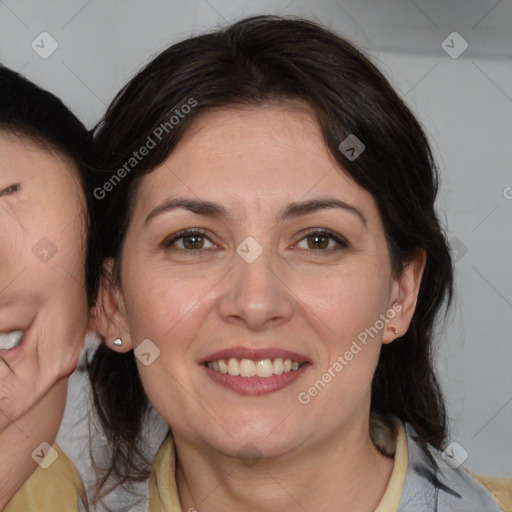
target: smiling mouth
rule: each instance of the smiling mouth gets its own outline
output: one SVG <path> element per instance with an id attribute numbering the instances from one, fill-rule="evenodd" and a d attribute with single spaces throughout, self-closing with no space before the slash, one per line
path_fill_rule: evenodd
<path id="1" fill-rule="evenodd" d="M 16 331 L 4 332 L 0 332 L 0 350 L 8 350 L 16 347 L 20 345 L 23 339 L 24 335 L 24 330 L 14 330 Z"/>
<path id="2" fill-rule="evenodd" d="M 231 376 L 268 378 L 277 375 L 293 372 L 299 369 L 304 363 L 282 358 L 253 360 L 244 358 L 240 359 L 236 358 L 231 358 L 205 362 L 205 364 L 209 369 L 222 374 L 228 374 Z"/>

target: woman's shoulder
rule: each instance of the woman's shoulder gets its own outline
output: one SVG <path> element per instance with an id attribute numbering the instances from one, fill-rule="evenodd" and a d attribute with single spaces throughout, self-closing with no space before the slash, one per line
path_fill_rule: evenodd
<path id="1" fill-rule="evenodd" d="M 512 512 L 512 478 L 486 475 L 476 473 L 467 468 L 465 468 L 471 476 L 491 493 L 503 512 Z"/>
<path id="2" fill-rule="evenodd" d="M 45 510 L 85 510 L 84 505 L 87 501 L 85 495 L 81 479 L 77 470 L 72 462 L 57 444 L 38 447 L 33 455 L 34 460 L 38 459 L 38 467 L 10 501 L 2 512 L 39 512 Z"/>
<path id="3" fill-rule="evenodd" d="M 421 441 L 411 425 L 396 418 L 399 429 L 403 429 L 407 454 L 407 468 L 401 495 L 399 510 L 434 510 L 456 512 L 488 512 L 493 511 L 512 512 L 512 478 L 481 475 L 471 470 L 465 465 L 458 462 L 445 452 Z M 431 503 L 435 503 L 434 509 Z"/>

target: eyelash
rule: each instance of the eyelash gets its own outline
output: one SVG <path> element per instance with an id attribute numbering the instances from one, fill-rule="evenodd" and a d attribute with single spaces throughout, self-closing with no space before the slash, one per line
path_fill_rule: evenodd
<path id="1" fill-rule="evenodd" d="M 328 237 L 335 241 L 340 246 L 339 248 L 323 249 L 301 249 L 309 254 L 326 253 L 348 248 L 349 244 L 345 239 L 326 229 L 311 229 L 305 233 L 298 243 L 307 238 L 314 235 Z M 169 240 L 164 240 L 161 245 L 165 249 L 170 249 L 173 244 L 177 241 L 188 236 L 195 236 L 199 235 L 206 238 L 213 243 L 208 236 L 206 231 L 201 229 L 186 229 L 178 232 Z M 191 254 L 199 254 L 206 249 L 183 249 L 179 248 L 177 250 Z"/>

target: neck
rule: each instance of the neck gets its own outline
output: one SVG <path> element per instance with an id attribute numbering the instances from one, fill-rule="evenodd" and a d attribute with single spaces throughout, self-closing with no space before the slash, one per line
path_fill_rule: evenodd
<path id="1" fill-rule="evenodd" d="M 67 378 L 60 380 L 49 390 L 47 394 L 21 417 L 0 431 L 0 445 L 2 449 L 0 453 L 0 510 L 8 503 L 39 465 L 32 459 L 31 453 L 42 443 L 46 442 L 53 445 L 64 413 L 67 389 Z"/>
<path id="2" fill-rule="evenodd" d="M 357 512 L 372 512 L 377 507 L 387 487 L 393 466 L 393 459 L 380 454 L 370 439 L 368 421 L 363 421 L 356 426 L 343 430 L 325 440 L 281 457 L 259 460 L 249 467 L 237 459 L 221 456 L 216 452 L 190 446 L 183 440 L 175 436 L 178 459 L 176 470 L 176 482 L 182 510 L 208 510 L 213 512 L 235 509 L 241 512 L 286 510 L 291 512 L 346 510 Z"/>

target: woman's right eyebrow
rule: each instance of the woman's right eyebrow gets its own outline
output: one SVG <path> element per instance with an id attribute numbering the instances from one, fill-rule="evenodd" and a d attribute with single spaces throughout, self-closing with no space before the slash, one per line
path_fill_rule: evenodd
<path id="1" fill-rule="evenodd" d="M 0 197 L 1 197 L 13 194 L 19 191 L 21 187 L 21 183 L 14 183 L 5 188 L 0 190 Z"/>

